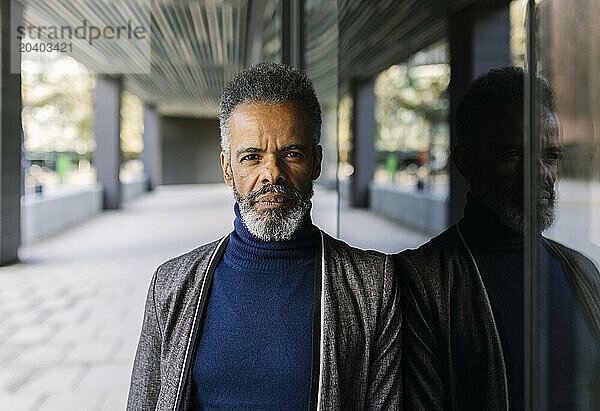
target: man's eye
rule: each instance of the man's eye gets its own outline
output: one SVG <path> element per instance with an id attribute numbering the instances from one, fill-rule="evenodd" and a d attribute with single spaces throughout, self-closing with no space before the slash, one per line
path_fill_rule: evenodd
<path id="1" fill-rule="evenodd" d="M 250 155 L 246 155 L 241 158 L 240 162 L 247 161 L 254 161 L 259 159 L 260 158 L 258 154 L 248 154 Z"/>
<path id="2" fill-rule="evenodd" d="M 521 151 L 517 150 L 511 150 L 504 153 L 504 155 L 508 158 L 520 158 L 521 156 Z"/>
<path id="3" fill-rule="evenodd" d="M 285 157 L 298 158 L 302 158 L 303 156 L 303 154 L 298 152 L 289 152 L 285 154 Z"/>
<path id="4" fill-rule="evenodd" d="M 563 157 L 563 153 L 560 151 L 552 151 L 548 152 L 544 152 L 542 156 L 543 160 L 551 162 L 555 162 L 560 161 Z"/>

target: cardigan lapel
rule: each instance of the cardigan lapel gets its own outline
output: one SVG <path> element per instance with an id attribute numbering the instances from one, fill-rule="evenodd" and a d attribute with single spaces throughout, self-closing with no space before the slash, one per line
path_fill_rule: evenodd
<path id="1" fill-rule="evenodd" d="M 223 255 L 229 240 L 229 234 L 220 240 L 211 257 L 204 273 L 197 284 L 197 291 L 192 301 L 193 303 L 188 306 L 186 311 L 193 316 L 190 328 L 185 330 L 180 337 L 182 341 L 186 341 L 184 355 L 182 358 L 183 362 L 181 365 L 175 365 L 179 371 L 175 374 L 179 376 L 174 404 L 172 409 L 175 411 L 185 410 L 189 409 L 189 398 L 191 390 L 191 367 L 193 363 L 193 358 L 200 327 L 206 307 L 214 273 Z"/>

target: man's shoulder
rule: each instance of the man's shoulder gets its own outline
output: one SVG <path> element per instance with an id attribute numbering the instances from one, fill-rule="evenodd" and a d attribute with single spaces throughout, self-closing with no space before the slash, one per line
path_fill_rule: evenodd
<path id="1" fill-rule="evenodd" d="M 560 259 L 567 259 L 567 262 L 575 264 L 583 268 L 588 269 L 597 273 L 598 271 L 593 261 L 582 253 L 571 248 L 554 240 L 544 237 L 543 238 L 544 241 L 553 253 Z"/>
<path id="2" fill-rule="evenodd" d="M 419 265 L 438 261 L 445 256 L 463 253 L 463 248 L 457 228 L 457 225 L 453 225 L 438 235 L 432 238 L 427 242 L 414 249 L 407 249 L 395 254 L 393 259 L 397 262 L 404 261 Z"/>
<path id="3" fill-rule="evenodd" d="M 216 252 L 218 247 L 229 236 L 226 236 L 212 242 L 205 244 L 185 253 L 170 259 L 161 264 L 156 271 L 156 279 L 157 283 L 164 286 L 176 282 L 182 281 L 189 276 L 189 273 L 200 266 L 204 266 L 209 264 L 212 257 Z"/>
<path id="4" fill-rule="evenodd" d="M 597 296 L 600 291 L 600 273 L 596 263 L 582 253 L 570 248 L 565 245 L 550 239 L 543 237 L 543 240 L 549 252 L 559 261 L 565 272 L 572 282 L 574 282 L 576 287 L 580 287 L 589 288 L 588 292 Z M 596 304 L 600 304 L 600 299 L 596 299 Z"/>
<path id="5" fill-rule="evenodd" d="M 350 245 L 323 232 L 323 243 L 325 267 L 323 273 L 326 278 L 326 292 L 338 296 L 330 301 L 332 305 L 334 300 L 340 303 L 347 301 L 348 296 L 352 295 L 354 300 L 361 302 L 355 307 L 363 318 L 373 320 L 377 317 L 377 312 L 384 306 L 391 304 L 399 297 L 397 277 L 391 256 L 375 250 L 364 250 Z"/>
<path id="6" fill-rule="evenodd" d="M 387 255 L 379 251 L 373 250 L 365 250 L 352 246 L 341 240 L 334 238 L 325 232 L 321 231 L 323 235 L 323 239 L 326 259 L 333 259 L 341 263 L 353 264 L 358 263 L 366 264 L 370 266 L 374 265 L 381 265 L 385 262 Z"/>
<path id="7" fill-rule="evenodd" d="M 439 297 L 441 290 L 446 290 L 453 281 L 457 281 L 462 284 L 468 283 L 471 277 L 469 269 L 471 265 L 468 253 L 460 237 L 456 224 L 449 228 L 416 249 L 405 250 L 393 256 L 396 270 L 402 284 L 416 292 Z"/>

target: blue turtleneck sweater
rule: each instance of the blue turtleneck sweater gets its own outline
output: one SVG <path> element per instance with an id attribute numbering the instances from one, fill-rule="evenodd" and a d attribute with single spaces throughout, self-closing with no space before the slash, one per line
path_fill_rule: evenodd
<path id="1" fill-rule="evenodd" d="M 288 409 L 305 409 L 309 403 L 312 349 L 312 322 L 314 259 L 314 228 L 308 214 L 290 240 L 278 242 L 263 242 L 250 233 L 242 221 L 236 203 L 234 227 L 222 260 L 216 269 L 196 351 L 193 372 L 192 402 L 194 409 L 219 410 L 238 408 L 247 410 Z"/>

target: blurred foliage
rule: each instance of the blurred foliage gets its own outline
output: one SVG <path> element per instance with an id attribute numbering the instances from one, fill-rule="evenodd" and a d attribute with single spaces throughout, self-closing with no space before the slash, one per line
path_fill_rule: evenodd
<path id="1" fill-rule="evenodd" d="M 510 41 L 511 60 L 513 65 L 521 67 L 524 67 L 525 61 L 526 25 L 525 17 L 526 17 L 527 0 L 513 0 L 510 4 L 510 20 L 511 24 Z"/>
<path id="2" fill-rule="evenodd" d="M 67 151 L 77 152 L 82 154 L 95 149 L 95 143 L 93 131 L 93 99 L 94 77 L 85 67 L 70 57 L 60 57 L 49 59 L 24 59 L 22 63 L 22 86 L 23 108 L 22 117 L 25 140 L 25 148 L 30 151 L 58 152 Z"/>
<path id="3" fill-rule="evenodd" d="M 447 125 L 449 105 L 449 100 L 446 92 L 450 79 L 450 68 L 448 62 L 447 43 L 440 42 L 416 54 L 405 63 L 392 66 L 378 76 L 375 83 L 377 135 L 376 145 L 379 151 L 427 150 L 431 144 L 448 145 Z"/>
<path id="4" fill-rule="evenodd" d="M 338 110 L 338 148 L 341 163 L 351 163 L 352 141 L 352 122 L 353 100 L 349 93 L 340 98 Z"/>
<path id="5" fill-rule="evenodd" d="M 125 157 L 133 158 L 137 158 L 142 151 L 144 146 L 143 142 L 144 122 L 143 103 L 140 98 L 126 91 L 122 93 L 121 102 L 121 150 Z"/>

